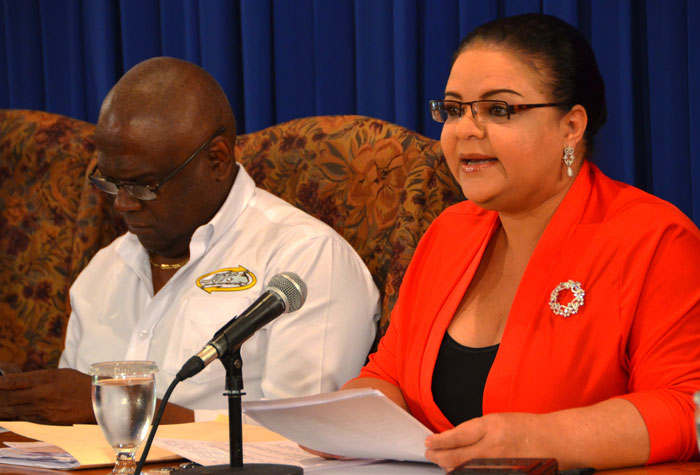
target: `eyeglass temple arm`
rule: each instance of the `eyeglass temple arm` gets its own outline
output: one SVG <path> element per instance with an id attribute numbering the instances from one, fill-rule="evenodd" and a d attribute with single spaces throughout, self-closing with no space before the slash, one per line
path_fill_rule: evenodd
<path id="1" fill-rule="evenodd" d="M 181 170 L 201 152 L 205 147 L 209 145 L 212 140 L 223 133 L 225 131 L 225 127 L 222 127 L 213 134 L 192 153 L 189 158 L 182 163 L 164 178 L 156 185 L 145 185 L 150 191 L 155 192 L 161 186 L 169 180 Z"/>

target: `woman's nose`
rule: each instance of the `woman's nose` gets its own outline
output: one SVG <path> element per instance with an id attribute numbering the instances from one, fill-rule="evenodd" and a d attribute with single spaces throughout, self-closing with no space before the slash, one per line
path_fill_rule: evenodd
<path id="1" fill-rule="evenodd" d="M 472 108 L 466 105 L 464 110 L 460 117 L 457 120 L 455 131 L 459 137 L 464 138 L 472 137 L 481 138 L 485 137 L 485 127 L 474 115 L 471 109 Z"/>

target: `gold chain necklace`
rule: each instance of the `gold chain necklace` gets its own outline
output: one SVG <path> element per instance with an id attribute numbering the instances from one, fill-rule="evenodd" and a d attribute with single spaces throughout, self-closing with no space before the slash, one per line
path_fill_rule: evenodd
<path id="1" fill-rule="evenodd" d="M 189 258 L 188 258 L 183 261 L 171 264 L 163 264 L 155 262 L 152 256 L 149 256 L 149 260 L 151 265 L 160 269 L 165 270 L 171 270 L 178 269 L 185 265 L 189 260 Z"/>

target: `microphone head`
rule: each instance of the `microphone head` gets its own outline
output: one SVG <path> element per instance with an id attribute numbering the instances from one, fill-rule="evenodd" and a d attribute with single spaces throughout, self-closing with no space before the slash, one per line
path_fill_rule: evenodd
<path id="1" fill-rule="evenodd" d="M 297 274 L 292 272 L 282 272 L 272 277 L 268 283 L 267 290 L 273 291 L 285 301 L 286 312 L 293 312 L 302 307 L 305 302 L 307 295 L 307 286 Z"/>

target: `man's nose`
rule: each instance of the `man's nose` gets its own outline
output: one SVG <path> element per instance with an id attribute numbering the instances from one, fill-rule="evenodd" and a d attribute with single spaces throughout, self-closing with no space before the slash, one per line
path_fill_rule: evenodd
<path id="1" fill-rule="evenodd" d="M 114 201 L 114 208 L 116 212 L 122 213 L 134 211 L 141 209 L 142 205 L 141 201 L 134 197 L 129 193 L 122 187 L 119 187 Z"/>

